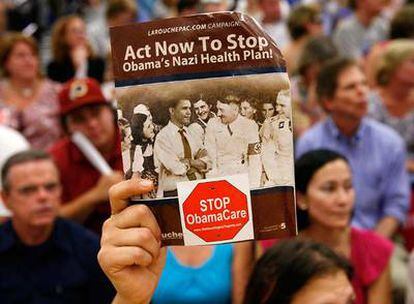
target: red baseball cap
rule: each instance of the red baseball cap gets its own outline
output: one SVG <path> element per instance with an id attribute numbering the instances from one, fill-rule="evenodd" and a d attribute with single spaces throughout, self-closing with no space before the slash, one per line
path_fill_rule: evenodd
<path id="1" fill-rule="evenodd" d="M 61 115 L 65 115 L 74 110 L 86 105 L 99 104 L 108 104 L 108 103 L 103 94 L 99 83 L 95 79 L 89 78 L 82 78 L 80 79 L 74 79 L 70 80 L 64 84 L 59 94 L 60 110 Z"/>

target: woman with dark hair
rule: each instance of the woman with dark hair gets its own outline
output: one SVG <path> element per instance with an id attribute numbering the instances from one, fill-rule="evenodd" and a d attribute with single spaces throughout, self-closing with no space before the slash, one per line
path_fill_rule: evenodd
<path id="1" fill-rule="evenodd" d="M 345 157 L 335 152 L 328 150 L 314 150 L 305 154 L 296 161 L 295 172 L 297 195 L 297 215 L 300 237 L 313 240 L 326 245 L 350 261 L 355 270 L 355 274 L 352 281 L 356 295 L 356 303 L 367 303 L 372 304 L 391 303 L 391 289 L 389 264 L 393 249 L 391 242 L 371 231 L 366 231 L 350 227 L 350 221 L 355 198 L 355 194 L 353 186 L 351 169 Z"/>
<path id="2" fill-rule="evenodd" d="M 349 263 L 344 259 L 336 254 L 329 248 L 321 244 L 299 238 L 280 242 L 275 246 L 270 249 L 260 258 L 256 264 L 247 287 L 244 302 L 246 304 L 254 303 L 271 304 L 275 303 L 282 304 L 325 303 L 350 304 L 354 302 L 354 293 L 350 282 L 352 274 L 352 269 Z"/>
<path id="3" fill-rule="evenodd" d="M 150 179 L 156 187 L 157 184 L 157 179 L 158 175 L 155 170 L 153 155 L 153 148 L 155 136 L 155 126 L 152 119 L 152 116 L 147 106 L 143 104 L 139 104 L 134 108 L 131 120 L 131 133 L 132 137 L 130 154 L 131 164 L 130 172 L 127 173 L 127 177 L 137 175 L 144 179 Z M 156 191 L 156 190 L 146 195 L 152 198 L 155 198 Z"/>

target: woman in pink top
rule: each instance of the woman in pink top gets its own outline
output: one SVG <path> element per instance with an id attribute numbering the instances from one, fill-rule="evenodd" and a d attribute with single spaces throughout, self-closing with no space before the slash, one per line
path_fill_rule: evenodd
<path id="1" fill-rule="evenodd" d="M 391 289 L 389 264 L 393 248 L 391 242 L 371 231 L 366 231 L 354 228 L 349 225 L 352 214 L 355 196 L 352 180 L 352 173 L 347 160 L 341 155 L 335 152 L 327 150 L 314 150 L 303 155 L 296 163 L 295 170 L 297 193 L 297 206 L 298 226 L 300 233 L 300 237 L 311 239 L 326 245 L 350 261 L 354 269 L 354 274 L 352 282 L 356 295 L 356 304 L 366 303 L 373 304 L 391 303 Z"/>
<path id="2" fill-rule="evenodd" d="M 5 77 L 0 83 L 0 125 L 6 125 L 20 131 L 29 142 L 33 148 L 40 149 L 46 149 L 61 137 L 61 131 L 59 119 L 58 92 L 61 86 L 43 77 L 40 72 L 38 52 L 37 44 L 33 38 L 16 33 L 8 35 L 4 40 L 0 54 L 0 63 L 3 68 L 3 73 Z"/>

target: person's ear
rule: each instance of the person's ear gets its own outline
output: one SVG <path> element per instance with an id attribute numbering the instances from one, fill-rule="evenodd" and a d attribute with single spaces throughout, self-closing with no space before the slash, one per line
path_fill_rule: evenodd
<path id="1" fill-rule="evenodd" d="M 300 194 L 302 193 L 297 192 L 296 200 L 298 208 L 302 210 L 307 210 L 308 208 L 308 204 L 307 200 L 306 195 Z"/>
<path id="2" fill-rule="evenodd" d="M 8 192 L 4 191 L 5 190 L 0 190 L 0 203 L 2 202 L 5 206 L 7 209 L 11 209 L 11 207 L 9 203 L 9 196 Z"/>
<path id="3" fill-rule="evenodd" d="M 323 98 L 321 101 L 321 105 L 324 110 L 328 113 L 330 113 L 332 111 L 334 104 L 333 105 L 333 100 L 330 98 Z"/>

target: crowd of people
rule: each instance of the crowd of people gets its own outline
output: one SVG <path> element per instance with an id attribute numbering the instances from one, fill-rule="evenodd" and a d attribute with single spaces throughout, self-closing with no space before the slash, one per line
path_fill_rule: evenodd
<path id="1" fill-rule="evenodd" d="M 409 0 L 46 0 L 0 0 L 0 166 L 1 170 L 0 229 L 0 303 L 251 303 L 401 303 L 414 304 L 414 222 L 412 186 L 414 182 L 414 2 Z M 284 56 L 290 81 L 290 91 L 279 91 L 269 100 L 232 92 L 176 96 L 167 104 L 168 116 L 163 122 L 155 118 L 159 110 L 142 103 L 134 105 L 129 114 L 115 107 L 108 27 L 190 14 L 227 10 L 243 12 L 253 17 L 274 40 Z M 252 187 L 296 184 L 298 236 L 289 240 L 272 240 L 200 247 L 160 248 L 160 229 L 150 209 L 142 205 L 127 206 L 127 197 L 153 198 L 177 195 L 176 182 L 233 174 L 247 171 Z M 106 170 L 95 164 L 72 137 L 82 133 L 109 166 Z"/>

